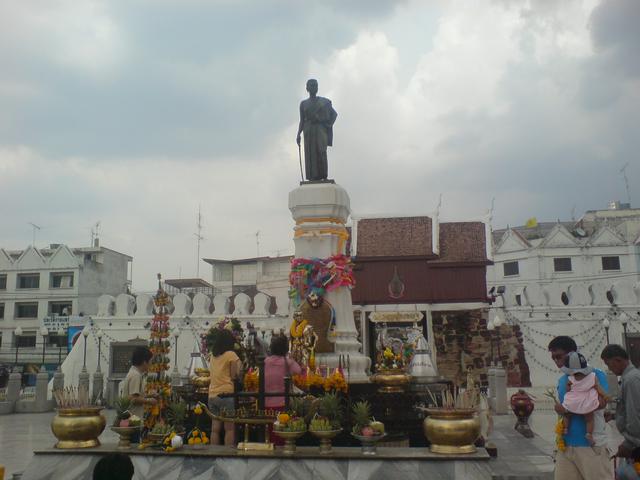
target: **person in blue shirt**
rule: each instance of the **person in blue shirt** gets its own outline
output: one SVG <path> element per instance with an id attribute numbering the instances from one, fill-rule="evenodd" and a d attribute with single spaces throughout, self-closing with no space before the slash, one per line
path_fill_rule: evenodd
<path id="1" fill-rule="evenodd" d="M 558 451 L 556 457 L 555 480 L 601 480 L 614 478 L 613 463 L 610 458 L 607 446 L 606 424 L 604 418 L 604 401 L 600 408 L 594 414 L 593 447 L 588 439 L 585 420 L 583 416 L 573 416 L 569 426 L 569 431 L 564 437 L 565 447 L 564 451 Z M 563 367 L 569 353 L 577 351 L 577 345 L 571 337 L 565 336 L 558 336 L 551 340 L 548 347 L 552 359 L 559 369 Z M 568 413 L 562 405 L 567 389 L 569 378 L 568 374 L 563 374 L 558 381 L 557 387 L 559 403 L 555 404 L 555 411 L 562 416 Z M 609 389 L 606 375 L 602 370 L 595 368 L 594 372 L 600 386 L 606 394 Z"/>

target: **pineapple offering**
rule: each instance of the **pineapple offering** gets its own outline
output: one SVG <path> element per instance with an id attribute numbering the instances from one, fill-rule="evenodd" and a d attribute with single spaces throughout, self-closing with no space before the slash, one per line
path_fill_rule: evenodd
<path id="1" fill-rule="evenodd" d="M 377 437 L 382 438 L 385 434 L 385 428 L 383 423 L 375 420 L 371 414 L 371 407 L 368 401 L 359 401 L 354 404 L 352 408 L 352 414 L 354 423 L 352 433 L 355 436 L 370 437 L 376 438 Z"/>
<path id="2" fill-rule="evenodd" d="M 310 423 L 309 430 L 312 432 L 339 431 L 341 430 L 341 424 L 343 416 L 343 407 L 340 397 L 335 393 L 327 393 L 318 400 L 317 411 Z"/>

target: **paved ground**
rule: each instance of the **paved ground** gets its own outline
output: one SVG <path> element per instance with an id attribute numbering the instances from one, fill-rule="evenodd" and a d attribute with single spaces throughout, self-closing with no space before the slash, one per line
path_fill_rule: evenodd
<path id="1" fill-rule="evenodd" d="M 490 461 L 497 479 L 515 479 L 522 480 L 526 478 L 537 479 L 552 478 L 553 464 L 552 456 L 554 436 L 553 429 L 556 415 L 542 409 L 531 417 L 531 426 L 535 432 L 541 434 L 532 439 L 525 439 L 513 429 L 515 422 L 513 415 L 494 417 L 495 429 L 490 439 L 498 446 L 498 459 Z M 0 463 L 6 465 L 7 479 L 11 473 L 23 471 L 31 459 L 33 450 L 51 447 L 55 440 L 49 428 L 54 413 L 42 414 L 14 414 L 0 417 Z M 100 438 L 104 442 L 116 443 L 117 437 L 107 429 Z M 113 417 L 113 411 L 107 411 L 108 423 Z"/>

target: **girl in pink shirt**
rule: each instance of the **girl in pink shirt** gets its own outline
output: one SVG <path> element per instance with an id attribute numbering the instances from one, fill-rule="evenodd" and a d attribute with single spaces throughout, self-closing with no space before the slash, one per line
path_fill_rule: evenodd
<path id="1" fill-rule="evenodd" d="M 284 377 L 291 377 L 302 373 L 301 367 L 292 359 L 287 356 L 289 348 L 286 336 L 282 335 L 273 336 L 270 346 L 270 354 L 265 360 L 265 392 L 285 392 Z M 285 400 L 283 396 L 274 397 L 265 397 L 265 405 L 267 409 L 284 409 Z"/>
<path id="2" fill-rule="evenodd" d="M 571 352 L 567 357 L 565 361 L 565 366 L 560 369 L 569 376 L 569 381 L 567 385 L 567 389 L 562 406 L 566 409 L 568 413 L 564 415 L 563 421 L 564 425 L 564 433 L 567 434 L 571 420 L 571 415 L 581 415 L 585 417 L 586 431 L 586 437 L 590 444 L 594 444 L 593 434 L 594 424 L 594 412 L 600 408 L 600 398 L 607 399 L 606 395 L 598 383 L 592 367 L 588 365 L 584 356 L 576 352 Z"/>

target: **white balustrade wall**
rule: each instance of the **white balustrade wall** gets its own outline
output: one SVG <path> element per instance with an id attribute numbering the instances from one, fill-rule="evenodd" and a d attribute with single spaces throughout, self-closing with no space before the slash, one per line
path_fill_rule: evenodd
<path id="1" fill-rule="evenodd" d="M 180 334 L 177 340 L 178 355 L 177 360 L 177 367 L 180 374 L 185 375 L 191 360 L 191 353 L 199 348 L 201 335 L 226 316 L 232 316 L 240 321 L 245 329 L 247 321 L 257 329 L 259 338 L 269 342 L 272 331 L 286 330 L 289 326 L 289 297 L 271 297 L 263 293 L 258 293 L 252 298 L 243 293 L 230 297 L 217 295 L 213 299 L 199 292 L 192 298 L 184 293 L 177 293 L 171 300 L 169 311 L 171 332 L 178 326 Z M 150 326 L 154 313 L 154 300 L 149 294 L 140 294 L 135 297 L 127 294 L 122 294 L 115 297 L 103 294 L 98 300 L 98 314 L 89 317 L 87 328 L 90 334 L 86 338 L 86 366 L 89 373 L 93 374 L 98 366 L 98 345 L 101 344 L 100 367 L 106 378 L 109 378 L 110 346 L 111 342 L 125 342 L 137 339 L 148 340 L 150 335 Z M 62 365 L 66 385 L 77 385 L 84 361 L 85 338 L 81 335 Z M 173 334 L 168 338 L 171 342 L 170 365 L 169 373 L 173 372 L 175 353 L 175 338 Z M 274 300 L 277 306 L 275 313 L 271 313 Z"/>

